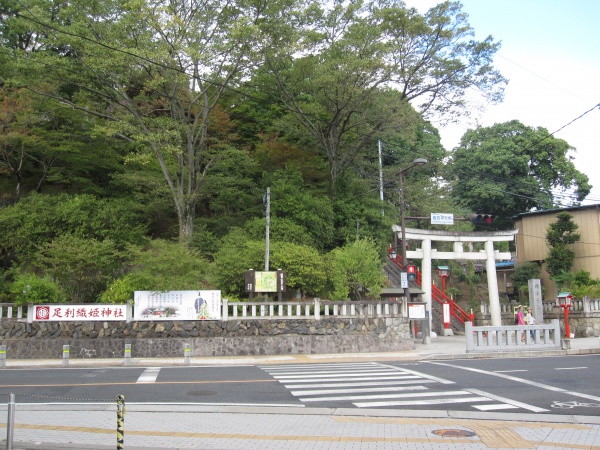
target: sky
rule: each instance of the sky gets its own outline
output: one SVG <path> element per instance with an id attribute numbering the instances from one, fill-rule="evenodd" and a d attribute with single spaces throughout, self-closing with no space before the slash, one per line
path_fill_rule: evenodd
<path id="1" fill-rule="evenodd" d="M 489 35 L 502 44 L 493 64 L 509 82 L 505 90 L 505 100 L 499 105 L 485 105 L 486 111 L 474 113 L 470 119 L 454 125 L 444 127 L 431 120 L 439 129 L 445 149 L 451 150 L 456 146 L 465 131 L 478 125 L 487 126 L 516 119 L 528 126 L 545 128 L 557 138 L 565 140 L 577 150 L 571 154 L 576 168 L 588 176 L 593 187 L 583 204 L 600 204 L 600 107 L 593 108 L 600 102 L 600 0 L 462 0 L 463 9 L 469 16 L 469 23 L 474 30 L 476 39 L 482 40 Z M 441 1 L 435 0 L 405 0 L 407 6 L 417 8 L 422 14 Z"/>

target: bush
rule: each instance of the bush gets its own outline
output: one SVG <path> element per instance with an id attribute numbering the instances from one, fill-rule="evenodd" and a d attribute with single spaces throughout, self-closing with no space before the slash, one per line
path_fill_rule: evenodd
<path id="1" fill-rule="evenodd" d="M 64 302 L 66 297 L 58 285 L 48 277 L 42 277 L 32 274 L 17 274 L 14 282 L 9 285 L 9 292 L 14 303 L 21 305 L 25 305 L 29 303 L 36 304 L 57 303 Z"/>

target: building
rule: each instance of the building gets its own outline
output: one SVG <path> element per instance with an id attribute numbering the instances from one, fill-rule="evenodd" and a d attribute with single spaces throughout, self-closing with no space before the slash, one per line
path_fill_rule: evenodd
<path id="1" fill-rule="evenodd" d="M 577 231 L 582 238 L 572 247 L 575 252 L 575 259 L 573 267 L 574 272 L 581 270 L 589 272 L 592 279 L 600 279 L 600 204 L 532 212 L 519 214 L 513 217 L 514 226 L 518 231 L 516 238 L 516 265 L 528 262 L 536 262 L 542 266 L 541 276 L 544 300 L 555 300 L 557 292 L 555 284 L 550 278 L 544 267 L 544 263 L 547 257 L 549 250 L 545 237 L 549 225 L 556 220 L 556 213 L 568 211 L 573 217 L 573 221 L 580 227 Z"/>

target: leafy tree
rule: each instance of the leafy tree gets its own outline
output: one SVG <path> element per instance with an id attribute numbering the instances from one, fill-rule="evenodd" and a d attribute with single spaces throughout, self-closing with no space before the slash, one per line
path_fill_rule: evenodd
<path id="1" fill-rule="evenodd" d="M 556 214 L 556 221 L 549 225 L 546 234 L 546 240 L 550 248 L 546 261 L 545 267 L 549 275 L 554 278 L 570 271 L 573 265 L 575 253 L 570 246 L 580 239 L 580 234 L 575 231 L 580 227 L 572 220 L 573 216 L 569 213 L 564 211 Z"/>
<path id="2" fill-rule="evenodd" d="M 212 279 L 212 269 L 207 261 L 196 251 L 186 245 L 162 240 L 148 241 L 144 246 L 128 246 L 129 260 L 125 266 L 126 274 L 112 282 L 99 298 L 102 303 L 123 303 L 129 300 L 133 299 L 134 291 L 139 290 L 161 291 L 180 290 L 198 290 L 215 288 Z"/>
<path id="3" fill-rule="evenodd" d="M 354 2 L 332 2 L 313 7 L 306 22 L 299 24 L 289 48 L 278 48 L 267 52 L 265 69 L 277 91 L 278 99 L 289 112 L 289 118 L 304 127 L 327 157 L 330 170 L 330 194 L 333 194 L 335 183 L 341 174 L 376 135 L 388 129 L 412 127 L 416 115 L 410 104 L 422 100 L 419 112 L 448 112 L 458 110 L 465 111 L 464 92 L 474 86 L 494 100 L 501 100 L 504 80 L 491 65 L 491 60 L 498 48 L 491 37 L 480 43 L 472 39 L 473 31 L 469 26 L 459 3 L 444 2 L 422 16 L 414 9 L 408 9 L 401 3 L 382 1 Z"/>
<path id="4" fill-rule="evenodd" d="M 540 267 L 537 263 L 533 262 L 526 262 L 516 266 L 512 277 L 515 287 L 518 291 L 520 299 L 527 295 L 528 291 L 528 280 L 533 279 L 540 279 Z"/>
<path id="5" fill-rule="evenodd" d="M 487 127 L 480 127 L 466 132 L 459 145 L 452 154 L 448 170 L 448 177 L 452 184 L 452 196 L 460 204 L 477 213 L 491 213 L 495 215 L 494 226 L 500 229 L 512 228 L 512 216 L 535 209 L 549 209 L 555 205 L 557 193 L 561 190 L 573 190 L 578 201 L 582 201 L 591 189 L 587 176 L 576 169 L 568 153 L 574 149 L 565 141 L 552 137 L 545 129 L 528 127 L 516 120 Z"/>
<path id="6" fill-rule="evenodd" d="M 342 247 L 338 248 L 329 253 L 330 272 L 329 277 L 334 290 L 331 295 L 333 300 L 344 300 L 349 298 L 360 299 L 364 296 L 378 298 L 385 283 L 383 272 L 383 266 L 378 249 L 370 239 L 358 239 Z"/>
<path id="7" fill-rule="evenodd" d="M 29 0 L 11 24 L 14 30 L 29 24 L 38 40 L 35 50 L 14 50 L 18 57 L 28 52 L 28 58 L 24 60 L 29 77 L 18 81 L 35 93 L 53 98 L 82 112 L 105 119 L 104 132 L 134 143 L 140 157 L 150 154 L 157 160 L 169 190 L 177 214 L 180 241 L 188 243 L 192 241 L 196 206 L 205 177 L 219 155 L 219 149 L 210 138 L 209 131 L 211 121 L 223 92 L 254 64 L 257 39 L 263 30 L 275 28 L 291 4 L 275 1 L 259 5 L 242 1 L 232 1 L 225 8 L 220 1 L 209 1 L 198 4 L 181 0 L 173 1 L 137 2 L 133 8 L 127 3 L 114 2 L 66 3 L 60 5 L 60 20 L 52 22 L 54 9 L 47 11 L 42 8 L 34 18 L 28 8 L 29 4 L 40 0 Z M 40 83 L 41 75 L 43 69 L 45 82 Z"/>
<path id="8" fill-rule="evenodd" d="M 61 290 L 57 283 L 53 281 L 47 276 L 41 277 L 37 275 L 29 273 L 18 273 L 13 281 L 9 286 L 10 301 L 20 305 L 26 305 L 30 303 L 34 304 L 57 303 L 65 301 L 66 297 L 65 293 Z"/>
<path id="9" fill-rule="evenodd" d="M 42 245 L 34 257 L 33 266 L 35 270 L 44 274 L 57 283 L 66 295 L 69 302 L 74 303 L 94 303 L 121 267 L 123 257 L 111 240 L 99 241 L 95 239 L 88 239 L 67 234 L 56 237 L 52 242 Z"/>
<path id="10" fill-rule="evenodd" d="M 272 247 L 272 254 L 270 258 L 272 269 L 282 269 L 286 274 L 286 283 L 288 295 L 292 295 L 295 290 L 299 290 L 303 298 L 312 295 L 320 295 L 323 291 L 326 285 L 327 279 L 327 274 L 325 260 L 319 253 L 316 248 L 307 245 L 295 244 L 287 242 L 276 242 Z"/>
<path id="11" fill-rule="evenodd" d="M 84 239 L 112 240 L 118 248 L 123 248 L 128 243 L 140 242 L 146 231 L 137 212 L 138 207 L 130 201 L 122 200 L 101 200 L 89 195 L 79 195 L 71 196 L 64 194 L 55 196 L 34 194 L 29 195 L 16 204 L 0 209 L 0 227 L 3 231 L 0 235 L 0 254 L 6 255 L 7 260 L 25 263 L 30 260 L 40 246 L 52 242 L 56 237 L 67 234 Z"/>

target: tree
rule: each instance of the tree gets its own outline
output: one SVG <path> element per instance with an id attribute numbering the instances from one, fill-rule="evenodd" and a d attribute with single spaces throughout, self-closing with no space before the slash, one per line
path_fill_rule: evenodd
<path id="1" fill-rule="evenodd" d="M 23 59 L 30 77 L 18 81 L 33 92 L 53 98 L 82 112 L 105 119 L 104 132 L 137 144 L 137 157 L 146 158 L 148 151 L 157 160 L 169 190 L 179 222 L 179 238 L 181 242 L 191 242 L 197 203 L 204 178 L 219 156 L 219 148 L 209 140 L 209 123 L 223 92 L 254 64 L 255 41 L 263 29 L 277 26 L 271 22 L 283 19 L 288 2 L 273 1 L 266 5 L 234 0 L 229 2 L 213 1 L 156 0 L 132 5 L 127 2 L 88 2 L 66 3 L 57 8 L 47 8 L 47 16 L 33 15 L 26 5 L 10 26 L 17 29 L 26 25 L 36 30 L 38 41 L 33 49 L 14 50 L 18 57 L 27 52 L 28 59 Z M 60 20 L 50 24 L 58 8 Z"/>
<path id="2" fill-rule="evenodd" d="M 573 216 L 567 212 L 560 212 L 556 214 L 556 221 L 550 224 L 547 229 L 546 240 L 550 249 L 546 261 L 546 270 L 553 279 L 569 272 L 574 264 L 575 253 L 570 246 L 580 239 L 580 234 L 576 232 L 578 225 L 572 220 Z"/>
<path id="3" fill-rule="evenodd" d="M 383 272 L 383 266 L 378 249 L 374 243 L 368 239 L 358 239 L 342 247 L 338 248 L 329 253 L 330 269 L 329 279 L 333 287 L 332 300 L 344 300 L 351 298 L 360 300 L 363 296 L 378 298 L 385 283 Z"/>
<path id="4" fill-rule="evenodd" d="M 330 195 L 339 176 L 353 161 L 356 156 L 377 134 L 393 128 L 404 129 L 414 126 L 416 114 L 410 105 L 422 101 L 417 111 L 421 113 L 465 113 L 465 93 L 470 88 L 477 88 L 492 101 L 500 101 L 505 81 L 491 65 L 491 61 L 499 46 L 489 37 L 480 43 L 472 39 L 473 31 L 469 26 L 459 3 L 443 2 L 421 17 L 415 9 L 407 9 L 401 2 L 353 0 L 349 2 L 334 1 L 311 9 L 310 19 L 298 25 L 293 46 L 266 52 L 265 71 L 278 91 L 274 94 L 289 112 L 289 117 L 305 128 L 328 158 L 330 172 Z"/>
<path id="5" fill-rule="evenodd" d="M 512 227 L 512 216 L 528 211 L 553 208 L 562 199 L 565 191 L 573 191 L 573 203 L 583 200 L 591 190 L 587 176 L 576 169 L 569 154 L 573 149 L 566 141 L 554 138 L 543 128 L 528 127 L 515 120 L 509 122 L 467 131 L 461 139 L 459 146 L 452 153 L 448 168 L 448 179 L 452 184 L 452 196 L 458 203 L 476 213 L 490 213 L 495 215 L 493 226 L 499 229 L 507 229 Z"/>
<path id="6" fill-rule="evenodd" d="M 148 241 L 141 246 L 132 245 L 128 247 L 127 252 L 129 256 L 124 268 L 125 274 L 112 282 L 99 298 L 102 303 L 123 303 L 132 299 L 136 290 L 168 291 L 173 290 L 192 290 L 213 289 L 212 269 L 209 263 L 198 252 L 184 244 L 176 243 L 158 239 Z"/>

